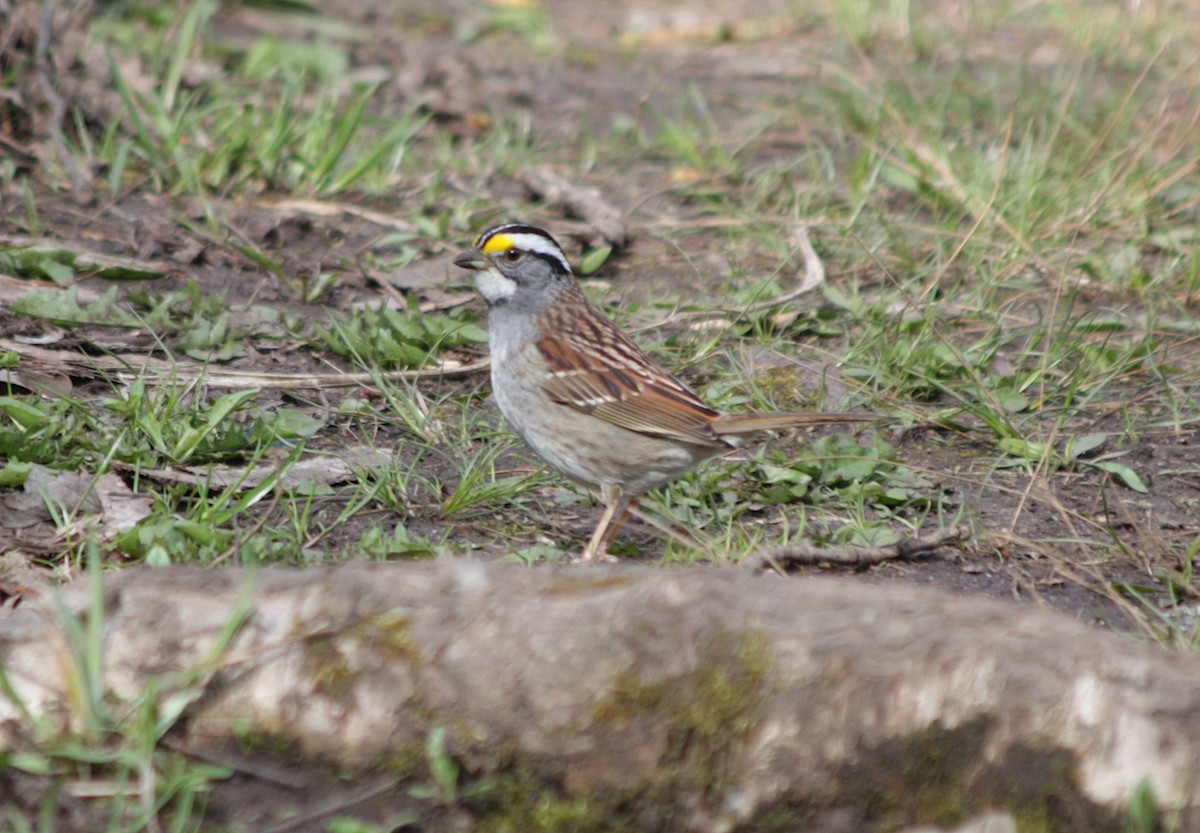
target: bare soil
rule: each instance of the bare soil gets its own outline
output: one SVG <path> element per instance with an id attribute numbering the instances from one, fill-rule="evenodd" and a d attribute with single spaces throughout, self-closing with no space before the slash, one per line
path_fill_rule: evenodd
<path id="1" fill-rule="evenodd" d="M 720 131 L 734 137 L 796 84 L 822 84 L 815 59 L 827 49 L 818 36 L 788 23 L 784 4 L 722 4 L 720 10 L 619 3 L 554 3 L 550 14 L 556 34 L 575 45 L 554 55 L 540 54 L 519 38 L 502 33 L 464 44 L 443 22 L 476 14 L 470 3 L 448 12 L 378 3 L 337 3 L 322 12 L 369 28 L 376 38 L 357 45 L 353 58 L 358 66 L 385 67 L 394 78 L 395 104 L 427 100 L 441 130 L 451 134 L 479 129 L 487 113 L 521 107 L 552 154 L 560 139 L 562 161 L 574 158 L 574 136 L 607 134 L 616 118 L 634 118 L 652 130 L 651 107 L 670 107 L 692 84 L 705 91 Z M 921 428 L 894 436 L 908 465 L 945 481 L 951 500 L 976 523 L 978 537 L 968 549 L 867 570 L 870 580 L 933 584 L 953 592 L 1038 601 L 1104 627 L 1129 627 L 1129 610 L 1110 589 L 1116 583 L 1151 584 L 1155 569 L 1179 567 L 1170 543 L 1197 534 L 1196 508 L 1200 495 L 1200 453 L 1193 434 L 1150 434 L 1126 459 L 1150 484 L 1150 494 L 1134 495 L 1092 470 L 1035 477 L 1022 468 L 988 472 L 990 453 L 974 453 L 971 436 Z M 334 270 L 340 281 L 318 305 L 302 304 L 297 293 L 229 246 L 198 233 L 205 211 L 197 200 L 136 191 L 80 205 L 68 194 L 41 187 L 36 195 L 41 235 L 97 252 L 152 260 L 172 269 L 152 289 L 167 292 L 193 282 L 235 308 L 259 303 L 304 318 L 323 321 L 328 309 L 372 305 L 404 295 L 427 301 L 468 289 L 448 265 L 453 249 L 436 245 L 408 269 L 382 276 L 362 267 L 362 257 L 388 229 L 386 224 L 349 213 L 320 216 L 282 202 L 288 194 L 208 204 L 244 243 L 263 249 L 294 277 Z M 627 213 L 631 239 L 602 272 L 614 298 L 712 293 L 728 256 L 708 234 L 693 234 L 687 260 L 652 232 L 666 225 L 686 226 L 695 210 L 672 189 L 671 166 L 642 161 L 623 170 L 596 170 L 588 182 Z M 245 355 L 228 363 L 230 369 L 276 372 L 324 371 L 340 361 L 295 340 L 251 334 Z M 84 327 L 68 331 L 54 347 L 65 350 L 143 349 L 157 354 L 156 342 L 139 334 Z M 264 19 L 233 6 L 219 13 L 217 29 L 230 38 L 256 35 Z M 525 220 L 571 231 L 580 228 L 576 219 L 527 197 Z M 430 506 L 411 505 L 406 520 L 415 533 L 437 537 L 446 528 Z M 578 504 L 563 506 L 560 533 L 585 538 L 591 509 Z M 788 155 L 787 131 L 775 130 L 752 147 L 763 164 Z M 0 336 L 42 334 L 47 323 L 2 312 Z M 503 202 L 522 198 L 521 184 L 497 173 L 481 184 Z M 5 193 L 0 233 L 20 233 L 20 193 Z M 333 406 L 348 392 L 296 390 L 285 399 Z M 375 513 L 326 538 L 327 547 L 360 535 L 359 524 L 387 524 L 386 513 Z M 355 426 L 334 421 L 317 443 L 328 448 L 355 438 Z M 430 390 L 476 390 L 487 382 L 482 375 L 426 383 Z M 403 215 L 404 192 L 367 207 Z M 451 540 L 472 538 L 472 524 L 458 520 Z M 797 124 L 790 129 L 820 136 L 821 124 Z M 1116 546 L 1098 554 L 1086 542 L 1106 539 Z M 831 281 L 847 277 L 840 263 L 828 262 Z M 652 540 L 636 526 L 625 534 L 640 544 Z M 536 460 L 510 460 L 515 468 L 534 468 Z M 400 437 L 376 436 L 381 445 L 398 445 Z M 107 290 L 106 281 L 93 278 L 82 285 Z M 770 263 L 742 263 L 748 274 Z M 503 552 L 508 544 L 500 543 L 481 552 Z M 878 276 L 854 275 L 868 285 Z"/>

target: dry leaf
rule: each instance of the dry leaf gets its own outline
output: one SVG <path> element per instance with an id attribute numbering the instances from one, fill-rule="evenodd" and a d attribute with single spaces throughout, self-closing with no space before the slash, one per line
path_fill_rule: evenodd
<path id="1" fill-rule="evenodd" d="M 142 520 L 151 514 L 153 498 L 143 495 L 135 495 L 121 478 L 116 473 L 106 472 L 96 482 L 94 494 L 102 509 L 101 522 L 106 539 L 135 526 Z"/>
<path id="2" fill-rule="evenodd" d="M 324 455 L 308 457 L 298 461 L 284 472 L 279 484 L 285 488 L 295 488 L 303 484 L 336 485 L 354 480 L 360 470 L 386 465 L 392 458 L 391 451 L 365 446 L 352 446 L 342 450 L 337 456 Z M 193 484 L 202 482 L 213 488 L 225 489 L 231 487 L 243 490 L 258 487 L 278 470 L 278 464 L 269 463 L 251 467 L 225 466 L 201 466 L 158 469 L 138 468 L 138 475 L 164 483 Z"/>
<path id="3" fill-rule="evenodd" d="M 63 518 L 82 518 L 88 516 L 90 524 L 98 520 L 104 538 L 111 538 L 135 525 L 150 514 L 151 498 L 134 494 L 119 476 L 111 472 L 96 477 L 89 472 L 54 471 L 35 464 L 31 469 L 21 492 L 6 495 L 0 501 L 5 510 L 0 516 L 0 527 L 11 529 L 28 529 L 41 525 L 49 526 L 55 531 L 45 533 L 50 538 L 58 537 L 57 521 Z M 44 537 L 40 530 L 37 537 Z"/>

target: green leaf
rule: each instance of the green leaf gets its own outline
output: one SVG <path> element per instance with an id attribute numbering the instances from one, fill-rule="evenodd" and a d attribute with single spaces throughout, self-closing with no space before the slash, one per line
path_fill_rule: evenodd
<path id="1" fill-rule="evenodd" d="M 36 278 L 47 278 L 59 284 L 73 283 L 79 275 L 93 275 L 110 279 L 136 279 L 141 280 L 162 277 L 166 272 L 148 266 L 138 260 L 69 249 L 57 244 L 50 243 L 0 249 L 0 269 L 24 276 Z"/>
<path id="2" fill-rule="evenodd" d="M 247 353 L 246 349 L 237 343 L 231 341 L 211 349 L 199 348 L 190 348 L 184 349 L 184 353 L 189 357 L 205 363 L 213 364 L 229 362 L 235 359 L 244 357 Z"/>
<path id="3" fill-rule="evenodd" d="M 1046 444 L 1017 438 L 1004 438 L 999 441 L 998 446 L 1003 453 L 1016 457 L 1032 461 L 1040 459 L 1046 451 Z"/>
<path id="4" fill-rule="evenodd" d="M 175 444 L 170 454 L 172 458 L 180 463 L 190 457 L 207 437 L 214 433 L 231 414 L 260 393 L 258 388 L 223 395 L 213 405 L 203 426 L 186 429 Z"/>
<path id="5" fill-rule="evenodd" d="M 259 389 L 254 388 L 248 390 L 227 394 L 219 398 L 213 405 L 207 421 L 208 426 L 215 427 L 225 420 L 228 416 L 248 401 L 252 400 L 259 393 Z"/>
<path id="6" fill-rule="evenodd" d="M 420 557 L 434 554 L 434 547 L 426 539 L 412 536 L 403 524 L 398 524 L 388 537 L 380 527 L 373 527 L 365 533 L 359 541 L 358 548 L 370 556 L 378 560 L 386 560 L 398 557 Z"/>
<path id="7" fill-rule="evenodd" d="M 1068 460 L 1075 460 L 1084 455 L 1101 447 L 1107 441 L 1107 433 L 1093 433 L 1086 435 L 1069 438 L 1064 451 L 1064 457 Z"/>
<path id="8" fill-rule="evenodd" d="M 891 186 L 907 193 L 916 194 L 921 190 L 923 180 L 914 174 L 910 170 L 893 163 L 887 162 L 880 167 L 879 175 L 881 180 Z"/>
<path id="9" fill-rule="evenodd" d="M 855 301 L 835 284 L 831 282 L 826 282 L 821 285 L 821 292 L 826 301 L 846 311 L 858 313 L 862 305 Z"/>
<path id="10" fill-rule="evenodd" d="M 447 334 L 453 335 L 457 343 L 472 343 L 479 344 L 486 343 L 488 339 L 487 331 L 480 326 L 473 324 L 466 323 L 460 324 L 452 329 L 447 331 Z"/>
<path id="11" fill-rule="evenodd" d="M 0 471 L 0 487 L 11 487 L 20 486 L 24 484 L 32 467 L 33 463 L 15 461 L 10 459 Z"/>
<path id="12" fill-rule="evenodd" d="M 56 262 L 52 260 L 47 260 L 39 264 L 42 271 L 47 278 L 58 284 L 70 284 L 75 280 L 76 276 L 75 270 L 64 264 Z"/>
<path id="13" fill-rule="evenodd" d="M 385 323 L 396 334 L 405 340 L 419 343 L 427 333 L 426 329 L 422 324 L 421 320 L 398 310 L 385 309 Z"/>
<path id="14" fill-rule="evenodd" d="M 452 798 L 456 796 L 460 769 L 456 761 L 448 754 L 446 746 L 446 729 L 442 727 L 436 727 L 431 732 L 427 740 L 426 749 L 426 755 L 430 771 L 445 797 Z"/>
<path id="15" fill-rule="evenodd" d="M 835 468 L 835 476 L 827 479 L 836 482 L 853 482 L 867 479 L 873 474 L 878 464 L 876 460 L 864 458 L 838 461 Z"/>
<path id="16" fill-rule="evenodd" d="M 296 409 L 284 409 L 277 412 L 270 426 L 275 435 L 282 439 L 292 439 L 311 436 L 319 431 L 325 425 L 322 420 L 312 417 Z"/>
<path id="17" fill-rule="evenodd" d="M 995 393 L 1001 407 L 1008 413 L 1018 413 L 1024 411 L 1029 407 L 1030 401 L 1025 395 L 1015 391 L 1008 391 L 1000 390 Z"/>
<path id="18" fill-rule="evenodd" d="M 25 430 L 39 428 L 49 423 L 51 418 L 36 406 L 23 400 L 11 397 L 0 397 L 0 408 L 20 427 Z"/>
<path id="19" fill-rule="evenodd" d="M 1133 469 L 1126 465 L 1109 461 L 1091 463 L 1094 467 L 1113 475 L 1129 488 L 1140 493 L 1148 493 L 1148 488 L 1137 473 Z"/>
<path id="20" fill-rule="evenodd" d="M 613 251 L 613 246 L 610 244 L 604 244 L 585 253 L 580 262 L 579 267 L 579 273 L 584 276 L 588 276 L 593 274 L 601 268 L 607 261 Z"/>
<path id="21" fill-rule="evenodd" d="M 889 505 L 901 505 L 913 500 L 918 497 L 908 489 L 893 487 L 884 490 L 881 496 L 882 501 Z"/>
<path id="22" fill-rule="evenodd" d="M 111 280 L 150 280 L 164 277 L 167 273 L 136 260 L 108 255 L 99 255 L 82 252 L 75 259 L 74 265 L 77 272 L 91 274 Z"/>
<path id="23" fill-rule="evenodd" d="M 10 309 L 20 315 L 45 319 L 61 325 L 86 324 L 121 327 L 140 327 L 142 322 L 118 305 L 117 288 L 113 287 L 94 303 L 83 305 L 78 301 L 78 285 L 73 285 L 63 289 L 34 290 L 12 302 Z"/>
<path id="24" fill-rule="evenodd" d="M 556 563 L 562 560 L 564 553 L 559 548 L 549 545 L 537 545 L 510 552 L 499 560 L 504 563 L 516 563 L 529 565 L 542 561 L 549 563 Z"/>
<path id="25" fill-rule="evenodd" d="M 807 475 L 793 468 L 773 465 L 764 463 L 758 468 L 767 483 L 794 483 L 802 480 L 806 481 L 812 479 Z"/>
<path id="26" fill-rule="evenodd" d="M 1153 788 L 1148 779 L 1142 779 L 1136 786 L 1128 807 L 1128 830 L 1132 833 L 1156 833 L 1160 828 L 1160 813 L 1156 797 Z"/>
<path id="27" fill-rule="evenodd" d="M 35 753 L 22 753 L 18 752 L 10 756 L 8 760 L 9 765 L 24 772 L 35 775 L 48 775 L 55 771 L 51 762 L 51 758 L 46 755 Z"/>
<path id="28" fill-rule="evenodd" d="M 371 367 L 422 367 L 440 351 L 460 345 L 487 342 L 486 332 L 475 324 L 462 321 L 458 314 L 440 315 L 424 314 L 418 309 L 402 310 L 378 308 L 358 310 L 350 317 L 333 316 L 330 329 L 318 328 L 318 338 L 335 352 Z"/>

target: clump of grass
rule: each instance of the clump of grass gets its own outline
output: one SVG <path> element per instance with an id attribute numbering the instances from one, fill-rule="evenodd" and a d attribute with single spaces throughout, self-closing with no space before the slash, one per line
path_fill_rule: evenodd
<path id="1" fill-rule="evenodd" d="M 348 316 L 333 313 L 329 326 L 318 326 L 315 341 L 340 356 L 351 359 L 363 366 L 380 369 L 424 368 L 435 356 L 456 348 L 484 344 L 487 340 L 486 332 L 457 310 L 444 315 L 426 315 L 417 309 L 399 310 L 380 305 L 372 309 L 360 309 Z"/>
<path id="2" fill-rule="evenodd" d="M 132 133 L 123 132 L 115 122 L 94 150 L 109 166 L 110 191 L 115 194 L 125 187 L 128 175 L 149 176 L 155 188 L 176 193 L 202 194 L 243 190 L 300 191 L 327 198 L 353 188 L 377 192 L 396 185 L 406 158 L 407 145 L 428 120 L 414 110 L 382 116 L 379 83 L 356 83 L 347 96 L 341 87 L 348 69 L 347 45 L 339 41 L 333 27 L 315 43 L 300 44 L 273 37 L 261 38 L 240 54 L 212 41 L 210 27 L 218 5 L 210 0 L 199 0 L 177 8 L 174 18 L 165 13 L 130 21 L 118 5 L 101 30 L 131 51 L 145 56 L 153 90 L 139 92 L 114 60 L 110 66 L 114 86 L 121 96 Z M 184 84 L 184 67 L 198 55 L 222 70 L 209 80 Z M 143 43 L 130 38 L 131 30 L 149 35 Z"/>

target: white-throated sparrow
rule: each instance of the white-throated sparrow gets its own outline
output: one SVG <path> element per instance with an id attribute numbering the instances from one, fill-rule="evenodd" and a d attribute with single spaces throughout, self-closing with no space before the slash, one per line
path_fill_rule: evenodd
<path id="1" fill-rule="evenodd" d="M 487 303 L 492 389 L 498 407 L 516 433 L 551 467 L 600 494 L 605 509 L 582 556 L 587 562 L 606 552 L 632 501 L 644 493 L 677 478 L 703 460 L 764 438 L 764 432 L 817 424 L 873 421 L 873 417 L 856 414 L 807 413 L 723 414 L 710 408 L 682 382 L 657 367 L 579 288 L 563 250 L 545 230 L 522 224 L 504 224 L 487 229 L 453 263 L 476 272 L 476 287 Z"/>

